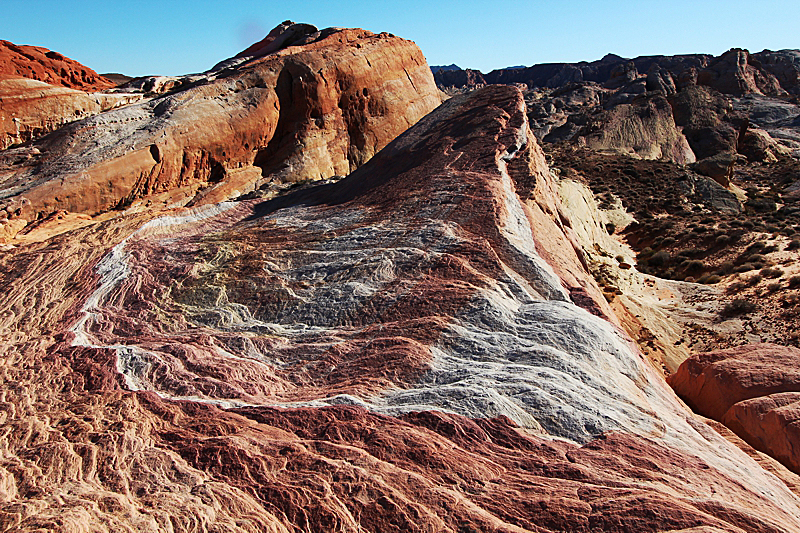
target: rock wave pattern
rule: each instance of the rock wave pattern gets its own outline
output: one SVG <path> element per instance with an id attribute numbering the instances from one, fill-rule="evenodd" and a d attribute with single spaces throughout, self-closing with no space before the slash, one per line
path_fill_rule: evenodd
<path id="1" fill-rule="evenodd" d="M 254 200 L 185 209 L 174 216 L 154 219 L 127 233 L 112 222 L 101 231 L 118 235 L 115 246 L 92 266 L 97 283 L 78 282 L 86 294 L 67 316 L 69 331 L 46 349 L 45 368 L 72 367 L 71 380 L 53 379 L 53 392 L 75 417 L 47 415 L 60 439 L 42 457 L 76 457 L 75 479 L 50 480 L 48 493 L 34 491 L 19 470 L 31 455 L 11 445 L 5 452 L 0 523 L 4 528 L 76 530 L 81 519 L 97 530 L 184 531 L 736 531 L 800 531 L 800 500 L 776 478 L 689 413 L 617 326 L 574 304 L 569 297 L 580 260 L 576 254 L 563 265 L 546 260 L 546 241 L 569 236 L 569 221 L 547 204 L 555 185 L 528 125 L 522 94 L 515 88 L 494 86 L 449 100 L 344 180 L 264 202 Z M 70 239 L 67 235 L 47 248 L 56 256 Z M 25 489 L 36 506 L 12 503 Z M 582 294 L 599 293 L 587 273 Z M 53 471 L 42 458 L 32 472 Z M 26 263 L 31 271 L 48 262 L 41 258 Z"/>

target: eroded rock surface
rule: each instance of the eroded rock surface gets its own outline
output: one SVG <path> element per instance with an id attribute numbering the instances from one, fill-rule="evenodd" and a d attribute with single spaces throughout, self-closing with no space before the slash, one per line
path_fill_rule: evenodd
<path id="1" fill-rule="evenodd" d="M 800 531 L 800 500 L 776 478 L 686 410 L 619 327 L 577 252 L 567 213 L 560 208 L 555 184 L 527 121 L 523 95 L 515 88 L 494 86 L 447 102 L 345 179 L 265 202 L 259 199 L 182 209 L 160 218 L 148 213 L 123 216 L 2 255 L 2 423 L 6 436 L 0 464 L 0 523 L 6 530 L 271 531 Z"/>
<path id="2" fill-rule="evenodd" d="M 31 203 L 35 216 L 44 216 L 56 210 L 93 214 L 128 205 L 139 198 L 177 190 L 170 202 L 184 204 L 192 200 L 200 189 L 215 189 L 208 202 L 241 195 L 269 182 L 300 181 L 347 175 L 440 102 L 440 97 L 421 52 L 412 42 L 385 34 L 376 35 L 363 30 L 327 30 L 307 35 L 303 42 L 261 55 L 238 58 L 235 63 L 210 72 L 168 94 L 76 122 L 30 145 L 6 151 L 0 169 L 4 198 L 25 196 Z M 202 203 L 208 191 L 194 203 Z"/>
<path id="3" fill-rule="evenodd" d="M 19 45 L 0 39 L 0 78 L 18 79 L 23 78 L 36 80 L 53 85 L 90 92 L 111 88 L 115 86 L 113 82 L 97 74 L 94 70 L 60 54 L 42 47 Z"/>
<path id="4" fill-rule="evenodd" d="M 800 349 L 771 344 L 755 344 L 741 347 L 695 355 L 685 361 L 669 381 L 678 394 L 700 413 L 722 422 L 754 447 L 778 459 L 796 472 L 800 472 L 800 457 L 795 447 L 798 437 L 797 424 L 800 419 Z"/>
<path id="5" fill-rule="evenodd" d="M 56 52 L 39 47 L 23 46 L 0 40 L 0 150 L 14 144 L 19 144 L 41 136 L 66 124 L 139 99 L 138 96 L 121 94 L 115 95 L 97 93 L 115 86 L 112 81 L 100 76 L 93 70 Z"/>

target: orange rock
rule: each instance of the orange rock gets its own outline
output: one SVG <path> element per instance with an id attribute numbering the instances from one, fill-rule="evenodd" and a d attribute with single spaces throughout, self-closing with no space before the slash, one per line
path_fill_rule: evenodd
<path id="1" fill-rule="evenodd" d="M 232 68 L 206 73 L 184 90 L 77 122 L 28 148 L 19 148 L 10 162 L 0 164 L 0 186 L 12 194 L 23 194 L 32 202 L 34 212 L 44 216 L 57 209 L 93 214 L 128 205 L 136 199 L 195 184 L 210 186 L 235 178 L 236 185 L 227 189 L 242 192 L 271 182 L 296 182 L 349 174 L 404 130 L 438 105 L 441 99 L 421 50 L 412 42 L 389 35 L 351 29 L 323 31 L 299 45 L 281 49 Z M 226 199 L 222 187 L 214 196 L 215 201 Z M 242 176 L 251 176 L 249 183 L 241 183 Z M 31 156 L 30 150 L 39 150 L 41 155 Z"/>
<path id="2" fill-rule="evenodd" d="M 8 41 L 0 40 L 0 78 L 26 78 L 40 81 L 53 85 L 93 92 L 115 87 L 113 82 L 99 75 L 93 70 L 79 63 L 56 52 L 37 46 L 16 45 Z"/>
<path id="3" fill-rule="evenodd" d="M 742 401 L 783 392 L 800 392 L 800 349 L 766 343 L 761 343 L 698 354 L 689 358 L 681 364 L 676 373 L 668 378 L 669 383 L 680 397 L 697 412 L 715 420 L 721 421 L 728 410 L 735 404 Z"/>
<path id="4" fill-rule="evenodd" d="M 794 471 L 800 473 L 800 451 L 796 447 L 800 433 L 797 428 L 800 421 L 800 349 L 770 344 L 754 344 L 730 349 L 696 355 L 686 360 L 668 380 L 676 392 L 696 411 L 723 423 L 753 447 L 772 456 Z"/>

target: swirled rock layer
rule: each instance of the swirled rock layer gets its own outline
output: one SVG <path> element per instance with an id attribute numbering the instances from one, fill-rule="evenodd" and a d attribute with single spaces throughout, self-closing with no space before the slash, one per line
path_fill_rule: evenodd
<path id="1" fill-rule="evenodd" d="M 115 531 L 598 531 L 800 531 L 800 501 L 785 485 L 687 411 L 612 320 L 611 312 L 572 247 L 568 216 L 555 204 L 552 178 L 528 125 L 522 92 L 494 85 L 448 101 L 344 180 L 266 202 L 253 200 L 183 209 L 165 217 L 139 214 L 83 228 L 2 257 L 2 426 L 5 436 L 0 465 L 0 525 L 8 530 Z"/>

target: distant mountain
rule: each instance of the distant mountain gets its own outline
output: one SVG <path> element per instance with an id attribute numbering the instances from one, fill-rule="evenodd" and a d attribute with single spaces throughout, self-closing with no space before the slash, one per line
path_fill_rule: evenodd
<path id="1" fill-rule="evenodd" d="M 442 71 L 454 71 L 463 70 L 458 65 L 454 64 L 449 64 L 451 65 L 437 66 L 430 66 L 431 71 L 434 73 Z"/>

